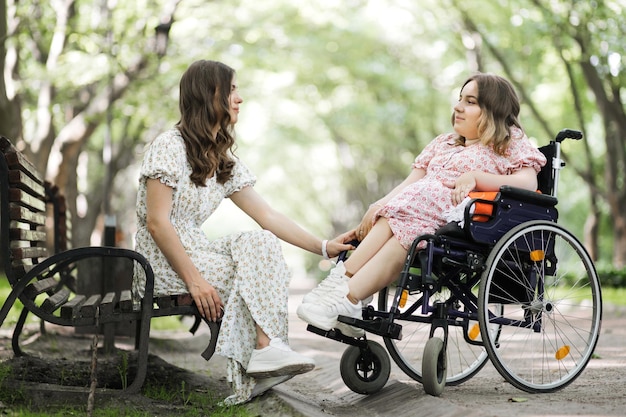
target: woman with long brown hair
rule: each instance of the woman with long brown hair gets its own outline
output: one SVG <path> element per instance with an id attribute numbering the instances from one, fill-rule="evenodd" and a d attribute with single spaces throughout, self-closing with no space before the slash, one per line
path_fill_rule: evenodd
<path id="1" fill-rule="evenodd" d="M 237 121 L 242 99 L 238 92 L 234 70 L 221 62 L 202 60 L 192 63 L 181 78 L 179 105 L 181 118 L 174 128 L 161 134 L 147 147 L 141 168 L 137 205 L 138 230 L 136 236 L 136 249 L 150 261 L 155 273 L 155 295 L 190 293 L 199 311 L 208 320 L 222 320 L 216 353 L 228 358 L 228 377 L 235 393 L 225 400 L 226 404 L 242 403 L 264 390 L 293 376 L 313 369 L 315 361 L 293 351 L 288 345 L 287 330 L 287 300 L 290 275 L 283 257 L 279 239 L 314 253 L 330 257 L 353 247 L 346 243 L 355 236 L 352 231 L 329 241 L 319 239 L 306 231 L 289 218 L 273 209 L 253 188 L 256 178 L 234 154 L 235 140 L 233 127 Z M 211 241 L 200 228 L 226 197 L 259 224 L 263 230 L 238 233 Z M 136 298 L 142 297 L 145 277 L 137 270 L 133 287 Z"/>

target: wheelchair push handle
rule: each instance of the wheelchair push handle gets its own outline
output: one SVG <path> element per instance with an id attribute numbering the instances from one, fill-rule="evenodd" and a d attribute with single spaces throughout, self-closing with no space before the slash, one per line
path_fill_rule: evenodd
<path id="1" fill-rule="evenodd" d="M 562 129 L 557 135 L 555 139 L 555 141 L 559 143 L 566 139 L 570 139 L 579 140 L 583 138 L 583 134 L 580 131 L 571 129 Z"/>

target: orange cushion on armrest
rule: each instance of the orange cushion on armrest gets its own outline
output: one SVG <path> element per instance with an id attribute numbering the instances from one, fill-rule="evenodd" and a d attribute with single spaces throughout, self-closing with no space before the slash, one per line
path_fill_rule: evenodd
<path id="1" fill-rule="evenodd" d="M 494 205 L 492 204 L 480 202 L 473 203 L 472 220 L 477 221 L 488 221 L 491 217 L 493 215 Z M 469 193 L 469 197 L 473 199 L 478 199 L 483 200 L 494 201 L 498 195 L 499 191 L 474 191 Z"/>

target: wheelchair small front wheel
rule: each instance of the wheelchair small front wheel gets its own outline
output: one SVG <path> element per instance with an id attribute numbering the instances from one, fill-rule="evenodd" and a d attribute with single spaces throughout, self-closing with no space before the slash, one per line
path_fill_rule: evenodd
<path id="1" fill-rule="evenodd" d="M 390 360 L 384 347 L 376 342 L 369 340 L 366 347 L 362 348 L 355 346 L 349 346 L 343 353 L 340 363 L 340 370 L 341 376 L 346 386 L 354 392 L 361 394 L 372 394 L 381 390 L 388 380 L 391 368 Z"/>
<path id="2" fill-rule="evenodd" d="M 438 337 L 432 337 L 426 343 L 422 360 L 422 383 L 426 393 L 433 396 L 440 396 L 446 384 L 446 354 L 443 340 Z"/>

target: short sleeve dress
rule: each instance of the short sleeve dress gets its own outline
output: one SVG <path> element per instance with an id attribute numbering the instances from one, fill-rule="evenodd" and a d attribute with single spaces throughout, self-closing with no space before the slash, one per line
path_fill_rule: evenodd
<path id="1" fill-rule="evenodd" d="M 144 255 L 152 265 L 155 277 L 155 295 L 168 295 L 188 292 L 184 283 L 175 272 L 152 238 L 146 226 L 146 180 L 150 178 L 159 180 L 173 189 L 173 199 L 170 219 L 187 253 L 204 278 L 216 288 L 225 304 L 225 309 L 215 353 L 228 358 L 228 376 L 235 393 L 224 401 L 227 405 L 248 401 L 255 383 L 254 379 L 246 376 L 244 370 L 255 346 L 256 336 L 255 322 L 271 337 L 279 337 L 287 343 L 287 302 L 290 274 L 284 259 L 279 240 L 268 231 L 241 232 L 211 241 L 200 227 L 225 198 L 245 187 L 255 185 L 256 178 L 241 161 L 236 160 L 232 178 L 224 184 L 219 184 L 214 177 L 207 180 L 205 187 L 198 187 L 190 179 L 191 167 L 187 160 L 183 138 L 176 128 L 159 135 L 146 149 L 141 167 L 136 209 L 137 217 L 136 250 Z M 133 283 L 133 293 L 136 300 L 144 295 L 145 277 L 141 268 L 136 267 Z"/>
<path id="2" fill-rule="evenodd" d="M 546 162 L 545 156 L 536 148 L 519 128 L 512 127 L 510 143 L 505 155 L 498 155 L 492 147 L 478 143 L 466 147 L 455 144 L 455 133 L 442 134 L 429 143 L 416 158 L 412 166 L 415 169 L 423 169 L 427 172 L 423 178 L 408 186 L 377 212 L 375 218 L 382 217 L 387 218 L 392 231 L 404 248 L 408 249 L 417 236 L 433 233 L 447 222 L 445 214 L 452 208 L 451 189 L 444 184 L 452 183 L 463 173 L 476 170 L 500 175 L 511 174 L 524 167 L 532 167 L 537 173 Z"/>

